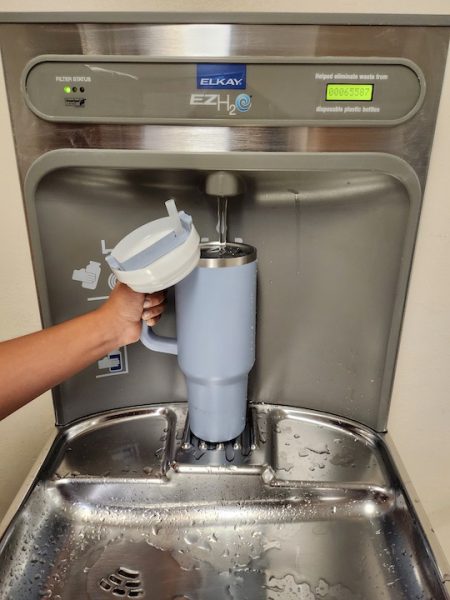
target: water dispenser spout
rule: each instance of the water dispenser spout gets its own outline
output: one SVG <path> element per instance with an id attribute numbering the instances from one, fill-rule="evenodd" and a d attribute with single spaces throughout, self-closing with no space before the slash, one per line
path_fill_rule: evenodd
<path id="1" fill-rule="evenodd" d="M 231 197 L 239 195 L 242 191 L 242 183 L 238 176 L 231 172 L 223 171 L 218 171 L 209 174 L 206 179 L 206 185 L 205 190 L 208 195 L 216 197 Z"/>

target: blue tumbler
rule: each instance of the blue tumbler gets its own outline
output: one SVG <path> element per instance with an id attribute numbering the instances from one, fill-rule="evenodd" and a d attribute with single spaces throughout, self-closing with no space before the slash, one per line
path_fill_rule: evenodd
<path id="1" fill-rule="evenodd" d="M 216 243 L 201 244 L 199 265 L 175 286 L 177 333 L 176 339 L 160 337 L 143 323 L 141 339 L 145 346 L 156 351 L 177 354 L 180 368 L 186 378 L 191 431 L 202 440 L 214 443 L 232 440 L 242 433 L 246 423 L 248 375 L 255 361 L 256 281 L 257 269 L 256 250 L 250 245 L 233 243 L 221 244 Z"/>

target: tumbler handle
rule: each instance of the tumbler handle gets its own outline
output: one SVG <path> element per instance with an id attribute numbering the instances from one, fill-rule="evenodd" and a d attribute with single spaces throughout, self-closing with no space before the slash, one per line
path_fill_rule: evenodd
<path id="1" fill-rule="evenodd" d="M 160 336 L 154 333 L 151 327 L 147 326 L 146 322 L 142 320 L 142 324 L 140 340 L 144 346 L 153 351 L 177 355 L 178 353 L 178 346 L 176 338 L 166 337 Z"/>

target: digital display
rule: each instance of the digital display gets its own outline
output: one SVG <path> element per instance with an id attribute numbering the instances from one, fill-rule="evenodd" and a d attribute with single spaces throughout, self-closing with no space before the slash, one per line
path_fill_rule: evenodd
<path id="1" fill-rule="evenodd" d="M 327 84 L 326 93 L 326 101 L 353 101 L 366 102 L 373 100 L 374 84 Z"/>

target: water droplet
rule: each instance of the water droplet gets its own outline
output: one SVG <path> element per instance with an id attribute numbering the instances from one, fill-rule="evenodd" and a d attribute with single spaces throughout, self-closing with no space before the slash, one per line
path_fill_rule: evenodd
<path id="1" fill-rule="evenodd" d="M 329 584 L 325 581 L 326 580 L 320 579 L 318 585 L 315 590 L 316 594 L 321 598 L 327 596 L 328 596 L 330 589 Z"/>
<path id="2" fill-rule="evenodd" d="M 275 480 L 275 474 L 272 468 L 270 467 L 266 467 L 262 473 L 261 476 L 263 480 L 264 483 L 269 484 L 274 478 Z"/>
<path id="3" fill-rule="evenodd" d="M 187 544 L 190 545 L 196 545 L 199 540 L 199 536 L 197 533 L 193 532 L 189 532 L 189 533 L 185 535 L 184 539 Z"/>

